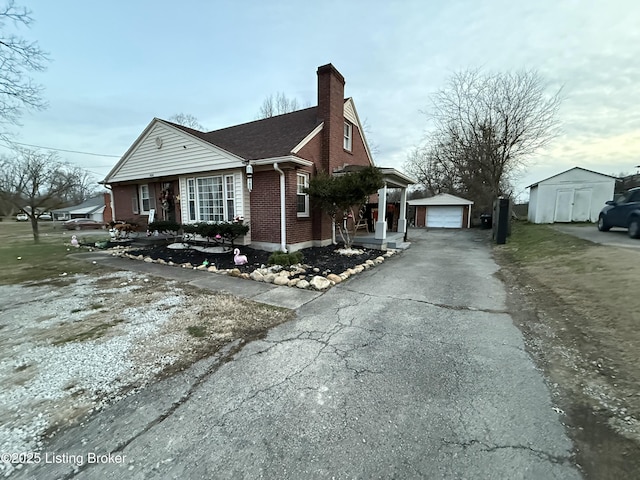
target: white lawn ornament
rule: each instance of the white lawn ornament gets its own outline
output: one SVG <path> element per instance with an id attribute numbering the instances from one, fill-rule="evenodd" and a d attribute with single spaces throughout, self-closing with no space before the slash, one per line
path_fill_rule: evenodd
<path id="1" fill-rule="evenodd" d="M 79 247 L 79 243 L 76 235 L 73 235 L 71 240 L 71 244 L 72 246 L 77 248 Z"/>
<path id="2" fill-rule="evenodd" d="M 236 248 L 235 250 L 234 248 L 234 262 L 236 266 L 247 264 L 248 260 L 246 256 L 240 254 L 240 250 Z"/>

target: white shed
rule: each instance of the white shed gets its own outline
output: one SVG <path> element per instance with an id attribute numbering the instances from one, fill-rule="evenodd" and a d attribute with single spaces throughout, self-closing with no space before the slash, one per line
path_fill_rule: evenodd
<path id="1" fill-rule="evenodd" d="M 590 221 L 596 223 L 600 211 L 608 200 L 613 200 L 616 177 L 577 167 L 568 170 L 530 185 L 530 194 L 528 212 L 528 220 L 533 223 L 578 222 Z"/>

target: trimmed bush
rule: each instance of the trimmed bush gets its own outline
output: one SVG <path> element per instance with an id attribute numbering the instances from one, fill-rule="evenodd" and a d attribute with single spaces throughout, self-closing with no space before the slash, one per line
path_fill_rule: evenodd
<path id="1" fill-rule="evenodd" d="M 298 264 L 303 261 L 303 254 L 299 251 L 287 253 L 280 251 L 276 251 L 271 254 L 268 259 L 268 265 L 275 265 L 288 266 Z"/>
<path id="2" fill-rule="evenodd" d="M 249 226 L 239 222 L 232 222 L 210 223 L 202 222 L 204 223 L 186 224 L 182 224 L 182 229 L 185 235 L 198 235 L 207 239 L 207 242 L 214 242 L 217 244 L 229 244 L 233 246 L 236 239 L 247 234 L 249 230 Z"/>
<path id="3" fill-rule="evenodd" d="M 149 231 L 156 231 L 163 233 L 170 233 L 177 234 L 181 227 L 179 223 L 172 221 L 156 221 L 150 223 L 148 227 Z"/>

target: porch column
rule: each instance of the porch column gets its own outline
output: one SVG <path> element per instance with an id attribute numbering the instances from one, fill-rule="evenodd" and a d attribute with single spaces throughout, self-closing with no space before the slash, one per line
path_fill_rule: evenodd
<path id="1" fill-rule="evenodd" d="M 397 230 L 400 233 L 406 233 L 407 229 L 406 211 L 407 193 L 407 188 L 401 188 L 400 209 Z"/>
<path id="2" fill-rule="evenodd" d="M 377 221 L 375 225 L 375 239 L 386 239 L 386 232 L 387 228 L 386 219 L 387 187 L 386 183 L 382 188 L 378 190 L 378 217 Z"/>

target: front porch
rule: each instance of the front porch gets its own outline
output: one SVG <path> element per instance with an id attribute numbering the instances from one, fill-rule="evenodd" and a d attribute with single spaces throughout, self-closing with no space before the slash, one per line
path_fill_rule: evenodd
<path id="1" fill-rule="evenodd" d="M 385 238 L 376 238 L 376 234 L 374 232 L 368 233 L 359 233 L 356 234 L 353 246 L 367 248 L 382 250 L 393 249 L 406 249 L 410 247 L 410 242 L 405 242 L 405 232 L 386 232 Z"/>
<path id="2" fill-rule="evenodd" d="M 407 188 L 416 181 L 392 168 L 381 168 L 385 185 L 378 190 L 377 208 L 373 208 L 376 213 L 369 223 L 373 231 L 361 232 L 357 229 L 353 245 L 358 246 L 383 250 L 390 249 L 407 249 L 411 244 L 406 241 L 407 221 L 406 217 L 407 195 Z M 399 204 L 387 204 L 387 192 L 388 188 L 400 189 L 400 199 Z M 393 205 L 398 207 L 395 212 L 396 220 L 394 225 L 393 218 Z M 386 215 L 390 215 L 389 222 Z"/>

